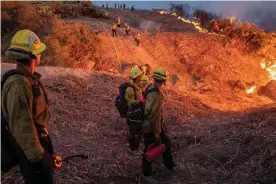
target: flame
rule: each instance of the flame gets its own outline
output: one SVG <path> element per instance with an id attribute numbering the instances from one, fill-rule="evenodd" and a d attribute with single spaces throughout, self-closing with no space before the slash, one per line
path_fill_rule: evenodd
<path id="1" fill-rule="evenodd" d="M 178 19 L 186 23 L 189 23 L 194 25 L 194 27 L 200 32 L 205 33 L 209 32 L 207 30 L 199 26 L 201 25 L 197 22 L 188 20 L 184 18 L 179 16 Z"/>
<path id="2" fill-rule="evenodd" d="M 270 61 L 266 62 L 265 62 L 263 59 L 260 63 L 261 68 L 266 70 L 269 74 L 270 81 L 271 80 L 276 80 L 276 61 L 272 66 Z"/>
<path id="3" fill-rule="evenodd" d="M 222 36 L 224 35 L 215 34 L 217 33 L 213 33 L 207 32 L 209 31 L 205 29 L 200 26 L 200 23 L 193 21 L 191 21 L 182 17 L 179 16 L 177 17 L 177 13 L 172 13 L 171 16 L 174 16 L 178 18 L 176 19 L 178 19 L 186 23 L 193 24 L 195 28 L 196 29 L 200 32 L 203 33 L 212 34 L 220 36 L 224 37 Z M 163 10 L 162 11 L 158 13 L 163 14 L 168 14 L 170 13 Z"/>
<path id="4" fill-rule="evenodd" d="M 173 16 L 177 16 L 177 14 L 175 13 L 170 14 Z"/>
<path id="5" fill-rule="evenodd" d="M 170 12 L 163 10 L 159 13 L 162 14 L 166 14 L 166 15 L 170 13 Z"/>
<path id="6" fill-rule="evenodd" d="M 251 88 L 247 89 L 246 93 L 249 94 L 251 94 L 255 92 L 256 88 L 256 86 L 252 86 Z"/>

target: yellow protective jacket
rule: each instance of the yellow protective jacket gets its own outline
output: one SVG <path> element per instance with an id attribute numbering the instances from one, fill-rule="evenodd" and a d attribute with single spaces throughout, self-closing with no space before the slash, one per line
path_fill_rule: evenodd
<path id="1" fill-rule="evenodd" d="M 111 29 L 114 30 L 116 30 L 117 25 L 116 27 L 116 25 L 112 25 Z"/>
<path id="2" fill-rule="evenodd" d="M 130 31 L 130 26 L 125 26 L 125 30 L 128 31 Z"/>
<path id="3" fill-rule="evenodd" d="M 143 124 L 142 123 L 143 129 L 143 131 L 145 134 L 152 133 L 157 137 L 159 137 L 160 134 L 162 129 L 162 109 L 163 99 L 163 95 L 159 90 L 155 92 L 148 93 L 146 97 L 144 109 L 144 114 L 145 118 Z M 147 89 L 149 90 L 154 88 L 158 89 L 158 86 L 154 84 L 153 84 Z"/>
<path id="4" fill-rule="evenodd" d="M 12 75 L 8 77 L 4 84 L 2 91 L 2 96 L 1 103 L 2 107 L 3 115 L 8 123 L 11 133 L 18 143 L 23 150 L 28 160 L 37 160 L 41 157 L 44 152 L 44 150 L 39 140 L 39 133 L 41 133 L 41 129 L 45 127 L 48 123 L 50 116 L 48 105 L 48 100 L 43 87 L 40 81 L 41 74 L 35 72 L 34 74 L 29 73 L 23 66 L 19 65 L 18 64 L 17 68 L 20 72 L 24 73 L 24 76 L 17 74 Z"/>
<path id="5" fill-rule="evenodd" d="M 134 81 L 132 80 L 130 80 L 130 84 L 135 87 L 134 88 L 134 90 L 132 87 L 128 87 L 126 90 L 125 94 L 125 98 L 128 103 L 128 105 L 132 104 L 135 100 L 140 99 L 140 98 L 142 94 L 142 90 L 139 86 L 141 85 L 139 84 L 134 83 Z"/>
<path id="6" fill-rule="evenodd" d="M 141 36 L 137 35 L 135 36 L 135 40 L 139 40 L 140 42 L 140 37 Z"/>

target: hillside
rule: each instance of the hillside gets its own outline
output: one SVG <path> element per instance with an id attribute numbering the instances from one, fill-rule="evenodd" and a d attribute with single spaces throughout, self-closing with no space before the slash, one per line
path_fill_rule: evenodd
<path id="1" fill-rule="evenodd" d="M 235 111 L 274 102 L 269 99 L 253 95 L 249 95 L 245 92 L 253 86 L 256 86 L 255 94 L 261 86 L 265 85 L 269 80 L 269 74 L 266 70 L 262 69 L 260 63 L 263 58 L 247 52 L 245 47 L 241 41 L 237 40 L 228 42 L 221 36 L 198 33 L 192 24 L 185 23 L 174 17 L 162 15 L 156 12 L 146 11 L 136 11 L 132 12 L 129 10 L 124 11 L 114 10 L 109 10 L 110 20 L 102 20 L 84 17 L 70 20 L 70 22 L 82 22 L 88 25 L 99 33 L 100 44 L 95 55 L 96 69 L 110 71 L 117 73 L 121 70 L 126 77 L 130 68 L 136 64 L 148 64 L 153 68 L 160 66 L 166 66 L 170 74 L 170 83 L 171 87 L 186 94 L 192 95 L 193 97 L 202 99 L 206 105 L 219 110 L 228 111 Z M 118 37 L 113 38 L 109 37 L 110 25 L 113 19 L 115 21 L 119 15 L 122 23 L 127 22 L 134 27 L 130 37 L 124 37 L 124 29 L 117 29 Z M 134 36 L 136 32 L 141 32 L 141 45 L 137 47 L 134 40 Z M 151 22 L 146 31 L 142 25 L 144 21 L 147 21 L 142 17 L 148 17 Z M 179 26 L 180 32 L 175 32 L 173 26 Z M 235 85 L 242 82 L 242 88 Z M 136 17 L 133 23 L 131 17 Z M 135 22 L 140 19 L 140 25 Z M 164 18 L 165 23 L 159 20 Z M 117 51 L 118 59 L 116 54 L 115 47 Z M 129 13 L 130 16 L 125 16 Z M 236 102 L 237 98 L 240 101 Z M 140 14 L 141 19 L 138 18 Z"/>
<path id="2" fill-rule="evenodd" d="M 162 15 L 156 12 L 137 10 L 135 12 L 109 9 L 108 13 L 109 19 L 95 18 L 84 16 L 63 19 L 65 23 L 55 27 L 57 40 L 72 36 L 73 40 L 66 50 L 60 46 L 58 51 L 64 51 L 57 54 L 71 53 L 67 58 L 82 54 L 89 51 L 91 45 L 80 47 L 83 43 L 74 38 L 73 30 L 82 30 L 74 34 L 85 32 L 86 36 L 96 37 L 95 52 L 92 57 L 95 64 L 93 70 L 48 66 L 38 67 L 37 71 L 43 75 L 42 79 L 50 100 L 51 121 L 49 123 L 49 129 L 56 152 L 63 157 L 78 154 L 85 154 L 90 157 L 86 160 L 75 158 L 64 164 L 61 170 L 55 173 L 55 178 L 58 184 L 76 183 L 123 184 L 147 183 L 141 177 L 141 169 L 142 143 L 138 152 L 132 152 L 127 148 L 125 134 L 127 127 L 124 119 L 120 118 L 114 105 L 119 85 L 128 78 L 130 68 L 134 65 L 149 64 L 153 70 L 157 66 L 165 66 L 169 73 L 169 80 L 164 90 L 164 118 L 169 129 L 174 135 L 170 135 L 174 144 L 173 154 L 179 170 L 171 175 L 163 166 L 160 158 L 153 165 L 155 178 L 161 183 L 175 184 L 180 183 L 189 183 L 194 184 L 201 183 L 250 184 L 261 183 L 270 184 L 276 182 L 276 146 L 275 142 L 276 132 L 276 104 L 273 99 L 262 95 L 258 95 L 258 91 L 271 80 L 271 73 L 262 67 L 261 62 L 266 57 L 248 52 L 246 45 L 239 39 L 227 40 L 222 36 L 201 33 L 191 24 L 182 21 L 173 16 Z M 125 38 L 123 27 L 117 31 L 118 37 L 110 38 L 110 30 L 111 22 L 115 21 L 119 15 L 123 25 L 126 21 L 132 28 L 131 36 Z M 3 184 L 13 184 L 22 183 L 22 178 L 16 168 L 12 172 L 2 175 L 1 180 Z M 16 66 L 8 63 L 1 63 L 1 73 Z M 137 47 L 134 40 L 134 36 L 138 31 L 141 35 L 141 45 Z M 71 30 L 67 23 L 83 23 L 84 26 L 77 25 Z M 64 25 L 68 26 L 65 30 L 60 30 Z M 67 30 L 70 34 L 62 35 Z M 252 89 L 252 93 L 247 91 Z"/>

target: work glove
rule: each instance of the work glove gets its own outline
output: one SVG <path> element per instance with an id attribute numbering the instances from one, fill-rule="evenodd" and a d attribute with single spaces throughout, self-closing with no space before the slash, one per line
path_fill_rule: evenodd
<path id="1" fill-rule="evenodd" d="M 156 135 L 155 140 L 155 145 L 160 145 L 161 144 L 161 140 L 159 136 L 157 137 Z"/>
<path id="2" fill-rule="evenodd" d="M 31 164 L 36 173 L 45 173 L 51 171 L 54 167 L 54 161 L 52 156 L 49 152 L 45 151 L 44 150 L 44 154 L 43 154 L 41 159 L 37 161 L 32 161 Z"/>

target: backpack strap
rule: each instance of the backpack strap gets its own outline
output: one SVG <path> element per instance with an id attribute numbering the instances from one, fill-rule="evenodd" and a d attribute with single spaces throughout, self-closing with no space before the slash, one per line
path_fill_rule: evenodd
<path id="1" fill-rule="evenodd" d="M 2 93 L 3 87 L 5 82 L 8 78 L 9 77 L 16 74 L 20 75 L 25 76 L 24 73 L 23 73 L 16 69 L 13 69 L 8 71 L 2 76 L 1 81 L 1 96 L 2 98 Z M 3 112 L 1 108 L 1 118 L 5 121 L 1 121 L 1 125 L 2 123 L 5 127 L 7 131 L 7 132 L 11 134 L 9 128 L 8 124 L 4 116 L 3 117 Z"/>

